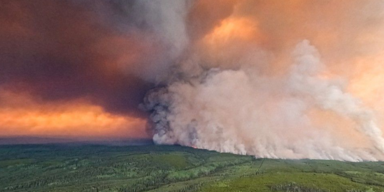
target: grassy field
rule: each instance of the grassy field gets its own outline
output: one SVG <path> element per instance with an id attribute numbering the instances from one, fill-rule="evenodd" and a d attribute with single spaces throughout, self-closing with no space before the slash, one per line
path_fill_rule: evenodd
<path id="1" fill-rule="evenodd" d="M 31 191 L 35 192 L 50 191 L 87 191 L 91 192 L 114 191 L 122 192 L 129 191 L 150 191 L 154 192 L 169 191 L 206 191 L 210 192 L 223 191 L 235 191 L 239 192 L 254 191 L 295 191 L 312 192 L 335 191 L 355 192 L 360 191 L 384 191 L 384 162 L 362 162 L 358 163 L 320 160 L 290 160 L 256 159 L 254 157 L 220 153 L 177 146 L 119 146 L 81 145 L 14 145 L 12 146 L 0 146 L 0 191 Z"/>

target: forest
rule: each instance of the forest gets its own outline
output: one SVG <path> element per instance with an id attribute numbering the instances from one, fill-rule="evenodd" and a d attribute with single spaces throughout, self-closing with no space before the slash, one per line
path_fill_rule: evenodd
<path id="1" fill-rule="evenodd" d="M 59 192 L 70 191 L 106 192 L 171 191 L 175 192 L 200 191 L 214 192 L 219 191 L 284 191 L 306 192 L 341 191 L 351 192 L 364 191 L 384 191 L 384 162 L 345 162 L 329 160 L 307 160 L 262 159 L 251 156 L 237 155 L 179 146 L 158 146 L 154 145 L 138 146 L 123 146 L 63 144 L 55 145 L 8 145 L 0 146 L 0 191 L 20 192 L 25 191 L 41 192 L 46 191 L 55 191 Z"/>

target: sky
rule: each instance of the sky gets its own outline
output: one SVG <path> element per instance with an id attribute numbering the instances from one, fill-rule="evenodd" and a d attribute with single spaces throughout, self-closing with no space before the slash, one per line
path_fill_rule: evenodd
<path id="1" fill-rule="evenodd" d="M 129 21 L 125 23 L 113 11 L 119 12 L 117 3 L 107 3 L 107 1 L 60 1 L 40 0 L 34 1 L 20 0 L 12 1 L 5 0 L 0 3 L 0 71 L 0 136 L 37 136 L 70 137 L 123 137 L 144 138 L 149 136 L 145 130 L 145 114 L 137 108 L 146 92 L 152 85 L 125 70 L 123 64 L 131 65 L 141 53 L 136 45 L 141 39 L 132 36 L 123 29 L 118 29 L 129 27 Z M 117 23 L 113 23 L 115 18 Z"/>
<path id="2" fill-rule="evenodd" d="M 284 1 L 278 0 L 224 0 L 220 1 L 200 0 L 112 0 L 108 1 L 88 0 L 1 0 L 0 5 L 0 94 L 0 137 L 29 136 L 92 139 L 148 138 L 159 144 L 178 144 L 221 151 L 270 157 L 297 158 L 321 158 L 351 160 L 372 159 L 383 159 L 384 145 L 383 133 L 384 103 L 382 96 L 384 92 L 384 2 L 380 0 L 325 0 L 321 1 L 299 0 Z"/>

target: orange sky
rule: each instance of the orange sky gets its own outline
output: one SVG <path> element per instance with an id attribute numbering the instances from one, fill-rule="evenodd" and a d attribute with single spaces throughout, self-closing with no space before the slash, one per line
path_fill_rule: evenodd
<path id="1" fill-rule="evenodd" d="M 100 106 L 90 104 L 83 100 L 72 101 L 63 103 L 56 102 L 50 103 L 44 103 L 38 102 L 26 94 L 14 93 L 2 90 L 0 93 L 1 108 L 0 109 L 0 137 L 17 136 L 33 136 L 56 137 L 94 139 L 113 139 L 136 138 L 144 138 L 149 137 L 145 131 L 145 119 L 123 115 L 112 114 L 104 111 Z"/>

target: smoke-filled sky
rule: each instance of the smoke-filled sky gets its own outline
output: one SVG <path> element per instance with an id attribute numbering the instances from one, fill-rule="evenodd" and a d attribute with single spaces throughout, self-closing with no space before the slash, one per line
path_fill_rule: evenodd
<path id="1" fill-rule="evenodd" d="M 178 144 L 221 151 L 255 155 L 259 157 L 336 159 L 356 161 L 384 159 L 384 99 L 384 0 L 324 0 L 320 1 L 300 0 L 283 1 L 279 0 L 134 0 L 130 1 L 116 0 L 1 0 L 0 8 L 0 136 L 41 136 L 79 138 L 152 138 L 157 144 Z"/>

